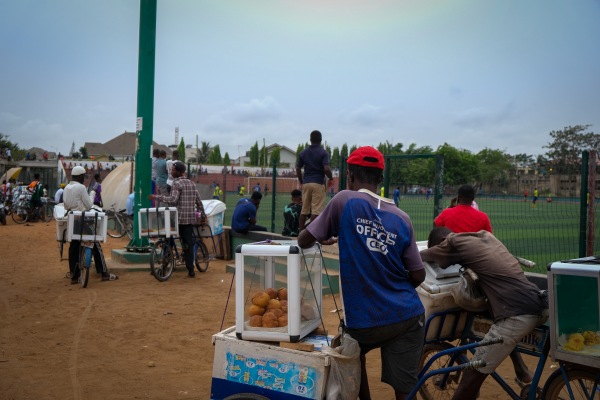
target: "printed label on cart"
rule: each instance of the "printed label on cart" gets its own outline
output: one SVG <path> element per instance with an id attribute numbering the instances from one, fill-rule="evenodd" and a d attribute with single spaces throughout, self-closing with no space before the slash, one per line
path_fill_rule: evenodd
<path id="1" fill-rule="evenodd" d="M 226 370 L 227 380 L 260 387 L 267 389 L 314 399 L 315 391 L 315 383 L 321 379 L 320 373 L 313 368 L 291 362 L 287 362 L 283 363 L 275 359 L 267 359 L 255 357 L 246 357 L 238 354 L 227 352 L 226 355 L 227 365 Z"/>

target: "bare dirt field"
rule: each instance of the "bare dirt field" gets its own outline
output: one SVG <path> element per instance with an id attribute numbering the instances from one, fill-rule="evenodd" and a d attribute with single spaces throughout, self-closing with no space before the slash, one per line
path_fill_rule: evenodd
<path id="1" fill-rule="evenodd" d="M 0 270 L 3 277 L 0 281 L 0 399 L 209 399 L 214 351 L 210 337 L 221 329 L 234 325 L 235 296 L 233 292 L 226 313 L 225 308 L 233 274 L 225 272 L 225 261 L 219 260 L 211 263 L 207 273 L 197 273 L 195 279 L 189 279 L 181 266 L 168 281 L 161 284 L 148 273 L 149 269 L 134 271 L 119 268 L 110 258 L 112 248 L 123 248 L 128 240 L 111 238 L 103 245 L 108 264 L 119 276 L 118 281 L 104 282 L 93 272 L 87 289 L 72 284 L 65 277 L 69 262 L 60 260 L 55 235 L 55 222 L 17 225 L 9 218 L 7 226 L 0 226 Z M 374 399 L 393 399 L 393 393 L 390 387 L 380 382 L 379 351 L 372 351 L 368 356 L 371 392 Z M 331 296 L 324 296 L 325 324 L 330 333 L 337 330 L 337 315 L 328 312 L 334 308 Z M 482 388 L 480 399 L 506 399 L 496 383 L 489 381 Z M 512 370 L 503 364 L 501 372 L 512 381 Z M 68 243 L 64 255 L 68 255 Z"/>

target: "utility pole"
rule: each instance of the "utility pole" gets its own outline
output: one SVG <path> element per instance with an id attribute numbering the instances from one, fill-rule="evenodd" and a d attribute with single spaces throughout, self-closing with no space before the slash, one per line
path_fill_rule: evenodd
<path id="1" fill-rule="evenodd" d="M 147 208 L 151 205 L 148 196 L 151 191 L 151 149 L 153 138 L 153 119 L 155 64 L 156 28 L 157 0 L 140 0 L 140 18 L 139 41 L 137 108 L 136 133 L 137 139 L 137 145 L 135 161 L 135 181 L 134 190 L 135 194 L 134 209 L 134 224 L 133 237 L 127 247 L 128 250 L 146 251 L 149 247 L 149 240 L 145 237 L 139 237 L 139 226 L 138 211 L 142 208 Z"/>

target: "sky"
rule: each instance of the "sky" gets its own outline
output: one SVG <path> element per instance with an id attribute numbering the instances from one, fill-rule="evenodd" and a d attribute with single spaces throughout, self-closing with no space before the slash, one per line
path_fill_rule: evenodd
<path id="1" fill-rule="evenodd" d="M 256 143 L 285 145 L 295 151 L 299 143 L 308 143 L 311 130 L 319 129 L 328 147 L 397 144 L 436 147 L 445 144 L 476 153 L 485 148 L 502 150 L 510 154 L 544 155 L 551 140 L 549 133 L 570 126 L 591 124 L 590 132 L 600 132 L 600 0 L 248 0 L 157 0 L 155 92 L 152 135 L 156 143 L 174 144 L 176 126 L 187 145 L 205 141 L 235 159 Z M 74 141 L 76 150 L 87 142 L 106 142 L 119 134 L 136 129 L 140 2 L 132 0 L 0 0 L 0 132 L 24 149 L 36 146 L 67 155 Z"/>

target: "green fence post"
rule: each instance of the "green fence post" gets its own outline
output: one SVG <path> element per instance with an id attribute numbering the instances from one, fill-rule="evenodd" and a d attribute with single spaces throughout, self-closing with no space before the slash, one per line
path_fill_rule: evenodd
<path id="1" fill-rule="evenodd" d="M 587 201 L 588 185 L 589 163 L 589 151 L 585 150 L 582 154 L 581 174 L 580 191 L 580 211 L 579 244 L 579 257 L 586 257 L 587 241 L 587 210 L 588 206 Z"/>
<path id="2" fill-rule="evenodd" d="M 273 159 L 272 182 L 272 188 L 271 193 L 272 191 L 271 224 L 271 232 L 275 233 L 276 204 L 276 200 L 277 184 L 276 186 L 277 178 L 277 172 L 276 161 L 277 160 Z"/>
<path id="3" fill-rule="evenodd" d="M 444 160 L 443 155 L 437 154 L 435 157 L 435 167 L 436 177 L 434 189 L 434 211 L 433 220 L 441 213 L 442 209 L 443 187 Z"/>

